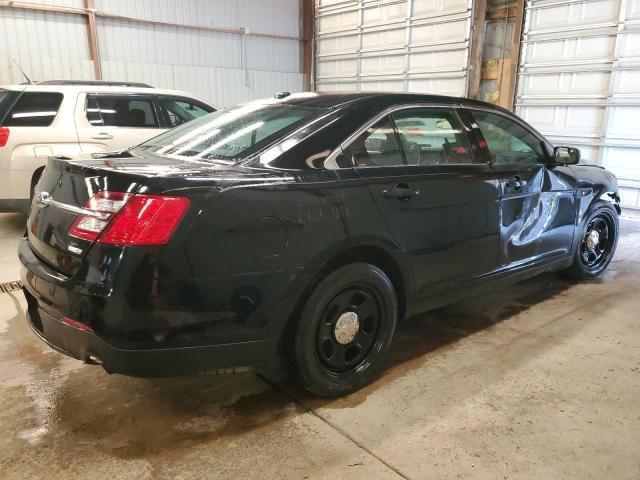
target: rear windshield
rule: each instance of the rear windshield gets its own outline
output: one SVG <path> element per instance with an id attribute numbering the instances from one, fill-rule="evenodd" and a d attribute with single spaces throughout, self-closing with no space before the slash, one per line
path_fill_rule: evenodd
<path id="1" fill-rule="evenodd" d="M 230 163 L 234 163 L 256 152 L 291 132 L 320 114 L 322 109 L 285 105 L 247 104 L 219 111 L 206 115 L 151 139 L 137 148 L 154 151 L 159 154 L 182 159 L 207 160 L 220 160 Z"/>
<path id="2" fill-rule="evenodd" d="M 62 93 L 52 92 L 25 92 L 20 97 L 4 120 L 4 126 L 45 127 L 51 125 L 54 119 L 57 114 L 63 98 Z"/>

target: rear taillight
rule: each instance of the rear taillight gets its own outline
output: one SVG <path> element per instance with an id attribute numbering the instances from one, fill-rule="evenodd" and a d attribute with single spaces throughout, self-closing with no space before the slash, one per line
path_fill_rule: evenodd
<path id="1" fill-rule="evenodd" d="M 96 240 L 100 243 L 115 245 L 161 245 L 167 243 L 189 205 L 189 199 L 185 197 L 158 195 L 136 195 L 125 193 L 104 191 L 93 196 L 84 208 L 104 214 L 106 218 L 95 218 L 90 216 L 80 215 L 75 221 L 70 230 L 71 235 L 91 241 Z"/>
<path id="2" fill-rule="evenodd" d="M 0 127 L 0 147 L 4 147 L 6 145 L 9 138 L 10 131 L 9 128 L 5 127 Z"/>
<path id="3" fill-rule="evenodd" d="M 72 225 L 69 232 L 72 236 L 86 240 L 95 241 L 114 215 L 120 210 L 133 195 L 129 193 L 102 191 L 97 193 L 85 204 L 84 208 L 93 212 L 103 214 L 103 218 L 98 218 L 86 215 L 79 215 Z"/>

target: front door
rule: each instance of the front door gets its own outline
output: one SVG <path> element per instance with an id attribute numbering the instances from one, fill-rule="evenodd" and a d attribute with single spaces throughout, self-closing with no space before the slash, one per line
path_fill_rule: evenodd
<path id="1" fill-rule="evenodd" d="M 571 169 L 552 164 L 545 141 L 520 123 L 504 114 L 472 109 L 471 113 L 484 140 L 492 167 L 500 177 L 500 227 L 501 233 L 499 261 L 504 268 L 513 268 L 531 263 L 542 262 L 570 254 L 576 219 L 576 181 Z"/>
<path id="2" fill-rule="evenodd" d="M 412 267 L 418 303 L 423 302 L 472 278 L 496 269 L 499 236 L 498 227 L 499 181 L 490 167 L 473 154 L 465 131 L 454 108 L 430 107 L 401 109 L 382 119 L 368 129 L 344 151 L 352 160 L 356 169 L 366 182 L 375 202 L 399 245 L 407 256 Z"/>

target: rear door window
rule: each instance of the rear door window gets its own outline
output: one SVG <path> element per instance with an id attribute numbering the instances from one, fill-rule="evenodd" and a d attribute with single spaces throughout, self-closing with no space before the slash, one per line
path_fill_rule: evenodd
<path id="1" fill-rule="evenodd" d="M 56 92 L 25 92 L 19 98 L 3 122 L 3 126 L 38 127 L 45 127 L 51 125 L 57 114 L 63 99 L 63 94 Z"/>
<path id="2" fill-rule="evenodd" d="M 103 126 L 137 128 L 159 128 L 158 119 L 155 110 L 152 96 L 134 95 L 105 95 L 87 94 L 86 113 L 86 118 L 92 126 Z"/>
<path id="3" fill-rule="evenodd" d="M 397 134 L 389 117 L 385 117 L 377 123 L 370 127 L 349 146 L 348 151 L 357 167 L 384 166 L 393 166 L 406 164 L 400 145 Z"/>
<path id="4" fill-rule="evenodd" d="M 407 159 L 407 163 L 411 165 L 444 165 L 469 164 L 474 163 L 466 136 L 454 112 L 448 109 L 432 108 L 418 108 L 397 111 L 391 115 L 396 125 Z"/>
<path id="5" fill-rule="evenodd" d="M 158 96 L 160 107 L 168 122 L 170 129 L 174 127 L 195 119 L 212 112 L 214 109 L 196 100 L 182 97 L 178 97 Z"/>

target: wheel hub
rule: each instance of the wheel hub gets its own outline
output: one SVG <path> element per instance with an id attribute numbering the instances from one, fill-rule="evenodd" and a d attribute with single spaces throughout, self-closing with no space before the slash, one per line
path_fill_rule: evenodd
<path id="1" fill-rule="evenodd" d="M 587 235 L 586 242 L 586 246 L 588 250 L 593 251 L 599 244 L 600 240 L 600 236 L 598 232 L 599 231 L 593 230 Z"/>
<path id="2" fill-rule="evenodd" d="M 341 314 L 336 323 L 334 329 L 334 337 L 339 344 L 344 345 L 351 343 L 360 329 L 358 316 L 355 312 L 349 311 Z"/>

